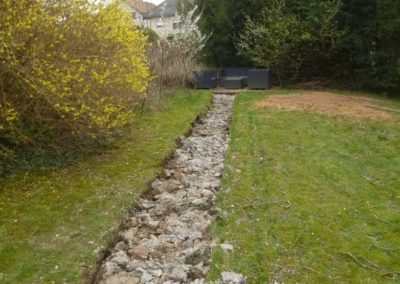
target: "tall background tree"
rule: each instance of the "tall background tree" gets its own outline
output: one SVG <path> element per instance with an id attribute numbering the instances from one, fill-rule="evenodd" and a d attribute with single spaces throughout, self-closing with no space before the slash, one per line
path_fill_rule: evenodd
<path id="1" fill-rule="evenodd" d="M 343 0 L 343 5 L 337 17 L 338 26 L 346 32 L 345 37 L 337 49 L 338 53 L 337 60 L 340 64 L 342 75 L 352 80 L 348 83 L 353 83 L 355 87 L 359 87 L 377 91 L 400 95 L 400 1 L 396 0 Z"/>
<path id="2" fill-rule="evenodd" d="M 271 68 L 275 73 L 277 80 L 281 85 L 295 82 L 300 79 L 312 80 L 316 78 L 329 76 L 332 72 L 335 44 L 344 34 L 338 30 L 334 23 L 334 19 L 340 8 L 340 2 L 328 0 L 312 0 L 296 6 L 296 2 L 288 6 L 285 0 L 271 0 L 254 19 L 248 17 L 236 43 L 237 51 L 246 58 L 250 59 L 253 65 Z"/>
<path id="3" fill-rule="evenodd" d="M 243 0 L 239 1 L 223 0 L 196 0 L 196 2 L 203 12 L 203 15 L 199 25 L 203 33 L 211 35 L 208 41 L 204 51 L 205 62 L 210 65 L 221 66 L 230 66 L 245 65 L 249 63 L 249 60 L 239 55 L 235 47 L 235 41 L 245 22 L 246 15 L 253 16 L 257 15 L 267 1 L 268 0 Z"/>

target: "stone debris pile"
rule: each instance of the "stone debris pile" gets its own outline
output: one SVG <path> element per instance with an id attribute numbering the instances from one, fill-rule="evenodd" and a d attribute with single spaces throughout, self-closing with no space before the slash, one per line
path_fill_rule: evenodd
<path id="1" fill-rule="evenodd" d="M 153 181 L 151 185 L 151 198 L 139 200 L 127 223 L 127 227 L 121 234 L 121 240 L 114 248 L 111 255 L 102 263 L 100 284 L 126 283 L 130 284 L 139 283 L 169 284 L 178 283 L 206 283 L 205 276 L 208 271 L 211 251 L 215 245 L 208 232 L 218 211 L 215 206 L 217 190 L 220 186 L 222 173 L 224 166 L 224 155 L 228 147 L 229 139 L 227 131 L 231 117 L 234 96 L 224 95 L 213 95 L 213 105 L 207 114 L 198 121 L 189 137 L 181 137 L 181 147 L 177 149 L 173 158 L 166 166 L 161 177 Z M 218 283 L 245 283 L 246 279 L 241 275 L 230 272 L 223 272 Z M 225 250 L 233 250 L 231 246 L 225 244 Z"/>

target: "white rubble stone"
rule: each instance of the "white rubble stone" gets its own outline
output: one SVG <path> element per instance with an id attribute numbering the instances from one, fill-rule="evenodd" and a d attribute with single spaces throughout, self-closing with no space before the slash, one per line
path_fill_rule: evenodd
<path id="1" fill-rule="evenodd" d="M 186 283 L 187 279 L 187 267 L 183 266 L 177 266 L 179 267 L 175 267 L 170 274 L 169 278 L 172 280 L 176 281 L 180 281 L 181 282 Z"/>
<path id="2" fill-rule="evenodd" d="M 223 272 L 221 273 L 222 279 L 221 278 L 222 284 L 245 284 L 246 282 L 246 277 L 241 274 L 239 274 L 232 272 Z"/>
<path id="3" fill-rule="evenodd" d="M 129 262 L 129 258 L 125 252 L 126 251 L 119 250 L 121 251 L 117 251 L 113 258 L 112 257 L 111 262 L 112 262 L 116 264 L 121 267 L 125 267 Z"/>
<path id="4" fill-rule="evenodd" d="M 140 279 L 140 283 L 146 283 L 146 284 L 152 281 L 153 280 L 153 276 L 149 273 L 148 272 L 144 272 L 141 277 Z"/>
<path id="5" fill-rule="evenodd" d="M 234 246 L 231 244 L 221 244 L 220 246 L 223 251 L 226 252 L 232 251 L 234 250 Z"/>
<path id="6" fill-rule="evenodd" d="M 152 270 L 151 273 L 153 276 L 158 278 L 162 276 L 163 272 L 161 269 L 156 269 L 158 270 Z"/>
<path id="7" fill-rule="evenodd" d="M 120 271 L 120 268 L 116 263 L 112 262 L 107 262 L 103 265 L 104 275 L 103 273 L 103 278 L 108 278 L 110 277 L 117 272 Z"/>
<path id="8" fill-rule="evenodd" d="M 202 196 L 207 198 L 215 196 L 214 195 L 214 193 L 212 191 L 205 189 L 201 191 L 201 194 Z"/>

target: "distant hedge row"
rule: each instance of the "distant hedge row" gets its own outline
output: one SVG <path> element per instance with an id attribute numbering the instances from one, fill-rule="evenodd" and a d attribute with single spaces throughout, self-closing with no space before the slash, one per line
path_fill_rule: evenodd
<path id="1" fill-rule="evenodd" d="M 22 147 L 40 150 L 50 148 L 61 152 L 76 144 L 87 145 L 94 141 L 106 139 L 117 129 L 124 125 L 131 114 L 136 103 L 145 94 L 150 78 L 145 55 L 145 36 L 136 29 L 130 15 L 122 11 L 116 3 L 105 6 L 96 1 L 82 0 L 55 1 L 49 0 L 1 0 L 0 5 L 0 161 L 14 159 L 16 150 Z"/>

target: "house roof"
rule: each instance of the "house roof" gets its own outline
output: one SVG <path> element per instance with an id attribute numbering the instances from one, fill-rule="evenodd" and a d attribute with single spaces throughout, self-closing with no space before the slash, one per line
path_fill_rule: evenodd
<path id="1" fill-rule="evenodd" d="M 126 2 L 129 5 L 137 11 L 141 13 L 142 14 L 146 14 L 153 10 L 156 6 L 155 4 L 141 0 L 130 0 Z"/>
<path id="2" fill-rule="evenodd" d="M 177 12 L 177 0 L 166 0 L 157 6 L 144 16 L 144 18 L 148 19 L 153 18 L 158 18 L 162 16 L 164 17 L 168 17 L 175 16 Z"/>

